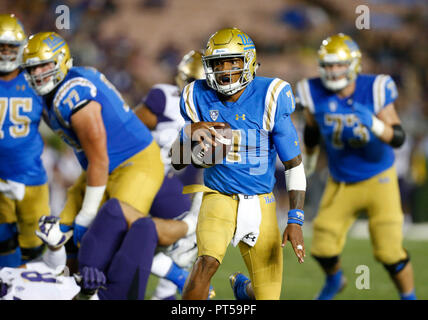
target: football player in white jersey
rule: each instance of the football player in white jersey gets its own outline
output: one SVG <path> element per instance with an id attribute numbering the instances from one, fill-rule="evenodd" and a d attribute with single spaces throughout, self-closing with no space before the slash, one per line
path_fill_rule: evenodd
<path id="1" fill-rule="evenodd" d="M 180 130 L 185 124 L 180 112 L 179 104 L 181 92 L 186 85 L 197 79 L 204 79 L 205 75 L 202 63 L 202 52 L 191 50 L 182 59 L 177 68 L 177 73 L 175 79 L 175 85 L 163 83 L 154 85 L 140 104 L 135 110 L 136 114 L 145 125 L 150 129 L 153 136 L 160 147 L 165 170 L 165 179 L 153 202 L 150 212 L 152 216 L 168 219 L 190 219 L 197 216 L 202 198 L 202 193 L 195 195 L 192 201 L 188 194 L 182 194 L 183 184 L 177 176 L 171 166 L 171 158 L 169 151 Z M 179 240 L 172 248 L 172 252 L 179 260 L 181 255 L 189 257 L 189 250 L 196 248 L 196 237 L 194 232 L 186 238 Z M 174 299 L 177 288 L 171 281 L 161 278 L 152 299 Z M 179 263 L 180 266 L 190 268 L 197 256 L 193 254 L 193 259 L 185 258 L 186 262 Z M 215 292 L 211 291 L 211 298 Z"/>
<path id="2" fill-rule="evenodd" d="M 73 276 L 68 276 L 65 268 L 66 260 L 66 254 L 64 245 L 73 234 L 72 230 L 64 233 L 60 230 L 58 217 L 50 216 L 41 216 L 39 223 L 40 231 L 36 230 L 36 235 L 47 245 L 47 249 L 40 258 L 16 268 L 11 268 L 7 267 L 0 269 L 0 300 L 47 300 L 98 299 L 97 294 L 98 289 L 106 284 L 105 274 L 97 269 L 85 267 L 81 274 L 77 274 Z"/>
<path id="3" fill-rule="evenodd" d="M 0 300 L 88 300 L 99 300 L 97 293 L 100 288 L 105 289 L 108 284 L 104 273 L 96 268 L 85 266 L 80 273 L 68 276 L 66 266 L 66 253 L 64 245 L 71 237 L 74 231 L 61 232 L 60 227 L 60 218 L 52 216 L 42 216 L 39 223 L 40 231 L 36 231 L 37 236 L 48 246 L 41 258 L 16 268 L 7 267 L 0 269 Z M 190 247 L 190 241 L 182 243 L 185 238 L 178 241 L 178 245 L 174 246 L 165 252 L 160 252 L 155 255 L 152 266 L 151 272 L 155 275 L 174 285 L 174 290 L 178 289 L 181 293 L 188 274 L 181 266 L 185 266 L 195 259 L 197 251 L 196 247 Z"/>
<path id="4" fill-rule="evenodd" d="M 178 134 L 179 130 L 183 127 L 185 123 L 180 113 L 179 105 L 181 92 L 186 85 L 197 79 L 204 79 L 205 77 L 202 61 L 202 52 L 192 50 L 183 57 L 177 68 L 177 74 L 175 78 L 176 85 L 163 83 L 154 85 L 150 90 L 140 105 L 136 107 L 135 112 L 141 121 L 150 129 L 153 136 L 160 147 L 166 175 L 171 171 L 171 159 L 169 151 Z"/>

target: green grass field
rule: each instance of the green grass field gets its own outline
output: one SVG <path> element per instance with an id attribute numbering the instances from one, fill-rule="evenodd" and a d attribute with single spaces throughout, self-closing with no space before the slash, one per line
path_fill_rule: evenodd
<path id="1" fill-rule="evenodd" d="M 348 239 L 342 257 L 342 265 L 349 284 L 336 298 L 350 300 L 383 300 L 398 299 L 398 294 L 384 267 L 373 258 L 370 240 Z M 286 248 L 284 254 L 284 272 L 281 299 L 290 300 L 312 300 L 323 285 L 324 275 L 315 260 L 308 254 L 312 238 L 305 238 L 305 242 L 307 255 L 305 261 L 301 266 L 298 262 L 289 243 Z M 416 292 L 418 299 L 428 300 L 428 241 L 414 241 L 406 240 L 403 244 L 410 254 L 415 276 Z M 230 300 L 234 298 L 228 279 L 229 275 L 236 271 L 240 271 L 248 276 L 245 266 L 239 253 L 239 249 L 230 246 L 223 262 L 212 281 L 216 294 L 215 299 L 223 299 Z M 369 267 L 370 275 L 370 289 L 364 289 L 360 290 L 356 288 L 356 280 L 359 275 L 355 272 L 358 265 L 365 265 Z M 153 292 L 158 279 L 152 276 L 147 287 L 147 297 L 149 298 Z"/>

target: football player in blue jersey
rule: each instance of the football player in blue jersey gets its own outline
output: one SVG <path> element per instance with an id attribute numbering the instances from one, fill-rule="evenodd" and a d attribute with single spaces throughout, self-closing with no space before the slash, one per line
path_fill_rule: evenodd
<path id="1" fill-rule="evenodd" d="M 109 283 L 108 290 L 102 291 L 103 298 L 125 299 L 134 280 L 139 279 L 135 297 L 143 298 L 155 248 L 159 245 L 169 245 L 185 235 L 190 230 L 188 223 L 182 221 L 166 220 L 147 217 L 154 197 L 161 186 L 164 176 L 164 169 L 159 148 L 149 131 L 125 102 L 115 87 L 96 69 L 84 67 L 73 67 L 69 49 L 64 39 L 54 32 L 43 32 L 31 36 L 24 50 L 23 60 L 30 83 L 45 101 L 44 118 L 49 126 L 72 147 L 83 169 L 83 173 L 69 190 L 65 206 L 60 215 L 64 231 L 74 228 L 74 242 L 81 247 L 78 254 L 79 270 L 86 266 L 93 267 L 105 272 Z"/>
<path id="2" fill-rule="evenodd" d="M 15 267 L 40 255 L 43 248 L 42 242 L 34 233 L 37 228 L 39 218 L 43 215 L 49 214 L 49 194 L 46 173 L 41 160 L 44 144 L 38 129 L 42 113 L 43 101 L 30 86 L 24 76 L 24 72 L 20 68 L 23 50 L 27 40 L 22 26 L 18 19 L 12 14 L 0 14 L 0 21 L 0 267 Z"/>
<path id="3" fill-rule="evenodd" d="M 297 133 L 289 117 L 295 108 L 294 97 L 290 85 L 281 79 L 256 77 L 256 50 L 253 42 L 248 35 L 236 28 L 227 28 L 218 31 L 209 38 L 203 58 L 206 80 L 196 80 L 184 88 L 180 102 L 181 113 L 186 123 L 172 147 L 172 165 L 178 170 L 189 164 L 179 156 L 193 140 L 214 145 L 221 138 L 212 126 L 221 128 L 225 122 L 229 123 L 233 132 L 232 147 L 222 162 L 204 169 L 204 186 L 186 186 L 185 192 L 204 191 L 203 198 L 198 218 L 197 233 L 198 256 L 183 292 L 183 299 L 207 299 L 210 281 L 220 265 L 230 242 L 235 246 L 239 245 L 240 251 L 249 272 L 256 299 L 280 299 L 283 266 L 282 247 L 289 240 L 299 261 L 303 262 L 305 253 L 301 226 L 304 219 L 303 209 L 306 183 Z M 273 194 L 275 163 L 278 154 L 285 167 L 285 175 L 290 198 L 289 222 L 281 240 L 275 208 L 275 198 Z"/>
<path id="4" fill-rule="evenodd" d="M 306 125 L 304 130 L 305 156 L 305 166 L 308 176 L 315 168 L 320 140 L 323 139 L 328 161 L 329 177 L 314 225 L 311 253 L 319 263 L 326 274 L 326 283 L 316 298 L 321 299 L 332 299 L 344 286 L 346 282 L 339 258 L 344 246 L 348 230 L 355 220 L 359 211 L 363 210 L 367 212 L 371 240 L 375 258 L 385 266 L 397 288 L 402 299 L 415 299 L 413 272 L 408 253 L 403 247 L 403 218 L 396 172 L 394 166 L 394 156 L 393 149 L 401 146 L 406 138 L 393 103 L 397 97 L 397 89 L 391 77 L 387 75 L 376 75 L 360 74 L 361 53 L 356 43 L 348 35 L 338 34 L 324 40 L 318 52 L 320 78 L 305 79 L 297 83 L 297 92 L 300 102 L 304 107 Z"/>

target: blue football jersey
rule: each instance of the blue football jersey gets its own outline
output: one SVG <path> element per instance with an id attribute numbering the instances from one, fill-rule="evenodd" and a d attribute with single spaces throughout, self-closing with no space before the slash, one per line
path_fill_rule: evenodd
<path id="1" fill-rule="evenodd" d="M 336 180 L 350 183 L 365 180 L 391 167 L 394 162 L 394 155 L 392 147 L 378 139 L 370 130 L 361 124 L 358 118 L 353 112 L 353 103 L 357 102 L 363 105 L 376 115 L 384 108 L 397 98 L 398 93 L 394 82 L 389 75 L 357 75 L 355 91 L 351 96 L 341 99 L 333 92 L 325 89 L 320 78 L 304 79 L 297 84 L 297 95 L 303 105 L 314 115 L 324 140 L 328 159 L 328 166 L 332 177 Z"/>
<path id="2" fill-rule="evenodd" d="M 275 181 L 274 173 L 277 154 L 283 162 L 291 160 L 300 154 L 300 147 L 297 133 L 289 116 L 295 110 L 295 102 L 291 87 L 287 82 L 277 78 L 256 77 L 250 83 L 236 102 L 222 102 L 215 91 L 208 87 L 205 80 L 197 80 L 186 86 L 182 93 L 180 104 L 181 113 L 186 122 L 213 121 L 229 123 L 233 131 L 232 147 L 222 163 L 204 170 L 204 182 L 207 187 L 226 194 L 241 194 L 252 195 L 272 192 Z"/>
<path id="3" fill-rule="evenodd" d="M 38 130 L 42 113 L 43 105 L 43 101 L 29 85 L 24 76 L 22 71 L 17 77 L 9 81 L 0 80 L 0 178 L 13 180 L 28 185 L 40 185 L 47 182 L 47 176 L 41 160 L 44 144 L 41 136 Z"/>
<path id="4" fill-rule="evenodd" d="M 71 126 L 71 116 L 91 101 L 97 101 L 102 107 L 102 115 L 107 137 L 107 148 L 109 160 L 109 173 L 111 173 L 118 165 L 145 148 L 151 143 L 153 139 L 149 130 L 138 118 L 125 102 L 118 91 L 107 79 L 104 75 L 93 68 L 85 67 L 73 67 L 69 71 L 66 77 L 58 87 L 53 97 L 47 101 L 48 108 L 46 109 L 45 120 L 52 129 L 62 137 L 64 141 L 72 147 L 83 169 L 87 169 L 88 161 L 81 147 L 78 139 Z"/>

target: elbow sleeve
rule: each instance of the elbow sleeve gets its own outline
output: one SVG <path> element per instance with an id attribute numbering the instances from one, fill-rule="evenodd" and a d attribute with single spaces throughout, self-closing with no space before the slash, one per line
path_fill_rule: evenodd
<path id="1" fill-rule="evenodd" d="M 396 124 L 392 126 L 393 130 L 393 135 L 392 139 L 389 144 L 394 148 L 398 148 L 402 146 L 404 144 L 406 136 L 404 131 L 401 125 L 400 124 Z"/>

